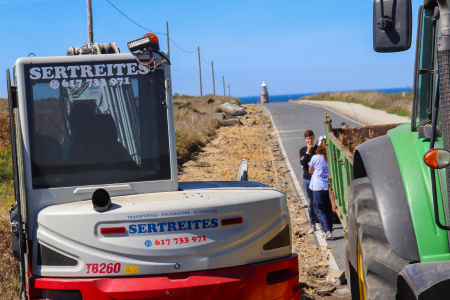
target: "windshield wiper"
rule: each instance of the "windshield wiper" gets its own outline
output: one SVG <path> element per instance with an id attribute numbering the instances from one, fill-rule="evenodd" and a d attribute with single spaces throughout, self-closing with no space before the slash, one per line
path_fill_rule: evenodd
<path id="1" fill-rule="evenodd" d="M 166 102 L 159 92 L 158 91 L 152 79 L 151 81 L 146 73 L 145 75 L 150 84 L 154 89 L 160 99 L 160 102 L 162 106 L 166 106 Z"/>

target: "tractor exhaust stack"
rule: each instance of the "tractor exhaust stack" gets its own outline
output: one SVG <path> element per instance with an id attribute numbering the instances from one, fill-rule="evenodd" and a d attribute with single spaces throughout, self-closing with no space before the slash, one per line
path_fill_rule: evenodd
<path id="1" fill-rule="evenodd" d="M 439 11 L 441 27 L 441 37 L 437 37 L 437 46 L 438 52 L 437 54 L 439 70 L 439 99 L 435 100 L 440 102 L 440 110 L 442 125 L 442 129 L 444 148 L 446 149 L 450 149 L 450 0 L 438 0 Z M 447 199 L 450 199 L 450 167 L 446 167 L 446 171 Z"/>

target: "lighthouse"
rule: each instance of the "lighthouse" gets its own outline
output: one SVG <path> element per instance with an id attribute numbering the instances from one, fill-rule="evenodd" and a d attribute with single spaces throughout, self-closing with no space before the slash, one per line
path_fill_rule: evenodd
<path id="1" fill-rule="evenodd" d="M 261 103 L 269 103 L 269 95 L 267 86 L 263 80 L 263 84 L 261 86 Z"/>

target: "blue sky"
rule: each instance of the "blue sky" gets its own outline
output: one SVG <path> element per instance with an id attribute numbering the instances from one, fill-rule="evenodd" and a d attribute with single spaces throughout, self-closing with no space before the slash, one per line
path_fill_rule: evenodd
<path id="1" fill-rule="evenodd" d="M 415 40 L 418 7 L 423 1 L 413 0 L 413 43 L 410 50 L 399 53 L 383 54 L 375 53 L 372 48 L 372 0 L 325 0 L 267 1 L 263 0 L 189 1 L 109 0 L 136 22 L 154 31 L 164 33 L 168 21 L 171 38 L 183 49 L 191 51 L 200 46 L 201 54 L 207 62 L 214 61 L 215 74 L 220 79 L 225 76 L 226 85 L 231 84 L 231 94 L 237 96 L 257 96 L 263 79 L 267 84 L 271 95 L 333 91 L 412 87 Z M 87 41 L 86 0 L 0 0 L 0 97 L 6 97 L 5 68 L 12 68 L 16 59 L 32 52 L 39 56 L 54 56 L 65 55 L 65 50 L 71 46 L 80 46 Z M 122 52 L 128 52 L 126 42 L 140 37 L 147 32 L 137 26 L 123 16 L 105 0 L 93 0 L 94 42 L 117 42 Z M 184 53 L 171 42 L 172 82 L 174 92 L 199 95 L 199 81 L 197 53 Z M 211 66 L 202 61 L 203 94 L 213 93 Z M 165 35 L 159 35 L 161 50 L 167 50 Z M 216 94 L 223 94 L 223 83 L 216 80 Z"/>

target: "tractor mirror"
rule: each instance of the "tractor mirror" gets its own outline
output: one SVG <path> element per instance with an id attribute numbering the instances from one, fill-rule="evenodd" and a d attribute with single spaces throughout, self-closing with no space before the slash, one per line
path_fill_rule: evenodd
<path id="1" fill-rule="evenodd" d="M 412 7 L 411 0 L 374 0 L 373 5 L 373 47 L 376 52 L 396 52 L 408 50 L 411 46 L 412 32 Z"/>

